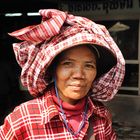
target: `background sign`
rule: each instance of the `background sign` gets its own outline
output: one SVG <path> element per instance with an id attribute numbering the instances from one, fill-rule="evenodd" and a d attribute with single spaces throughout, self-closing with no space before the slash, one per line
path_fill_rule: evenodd
<path id="1" fill-rule="evenodd" d="M 115 15 L 119 13 L 119 14 L 123 13 L 122 14 L 136 13 L 140 14 L 140 0 L 107 0 L 102 1 L 100 0 L 94 0 L 92 1 L 71 1 L 63 2 L 58 6 L 63 10 L 65 10 L 78 15 L 96 15 L 106 15 L 111 14 L 111 15 L 115 14 Z"/>

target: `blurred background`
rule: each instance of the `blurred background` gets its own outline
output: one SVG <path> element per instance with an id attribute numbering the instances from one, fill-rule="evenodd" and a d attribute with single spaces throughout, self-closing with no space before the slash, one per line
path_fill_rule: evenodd
<path id="1" fill-rule="evenodd" d="M 3 123 L 5 116 L 11 112 L 15 107 L 21 103 L 33 98 L 24 87 L 23 88 L 20 82 L 20 75 L 21 69 L 15 60 L 15 56 L 13 52 L 12 43 L 17 42 L 17 40 L 9 36 L 8 33 L 29 25 L 38 24 L 41 22 L 41 18 L 38 13 L 39 9 L 58 9 L 62 10 L 67 11 L 76 15 L 84 16 L 98 23 L 106 26 L 112 36 L 122 52 L 126 61 L 126 72 L 123 84 L 115 98 L 111 101 L 106 104 L 112 113 L 113 119 L 113 125 L 119 137 L 119 140 L 140 140 L 140 74 L 139 76 L 140 70 L 140 0 L 87 0 L 27 0 L 1 0 L 0 3 L 0 125 Z"/>

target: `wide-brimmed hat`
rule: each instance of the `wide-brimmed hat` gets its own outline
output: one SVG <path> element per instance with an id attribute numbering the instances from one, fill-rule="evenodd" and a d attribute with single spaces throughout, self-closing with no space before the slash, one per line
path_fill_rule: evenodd
<path id="1" fill-rule="evenodd" d="M 122 54 L 107 30 L 105 26 L 97 24 L 94 22 L 86 18 L 72 15 L 65 12 L 53 9 L 43 10 L 38 11 L 42 16 L 42 21 L 40 24 L 27 27 L 17 31 L 10 33 L 10 35 L 16 37 L 24 42 L 18 43 L 14 43 L 13 46 L 17 61 L 22 68 L 21 77 L 21 81 L 24 86 L 28 88 L 29 92 L 34 96 L 38 96 L 43 93 L 43 90 L 50 84 L 49 77 L 49 73 L 47 70 L 50 65 L 56 56 L 66 49 L 77 46 L 78 45 L 87 44 L 95 47 L 99 53 L 99 61 L 100 77 L 94 82 L 92 86 L 93 98 L 97 100 L 106 101 L 112 99 L 117 92 L 122 83 L 124 77 L 125 69 L 125 62 Z"/>

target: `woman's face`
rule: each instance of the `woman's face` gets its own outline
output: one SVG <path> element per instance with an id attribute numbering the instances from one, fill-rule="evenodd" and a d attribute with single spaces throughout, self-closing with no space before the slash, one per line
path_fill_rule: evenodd
<path id="1" fill-rule="evenodd" d="M 96 70 L 96 58 L 94 54 L 88 47 L 84 46 L 77 46 L 79 47 L 74 47 L 67 50 L 62 54 L 58 61 L 55 72 L 57 89 L 58 89 L 58 93 L 60 97 L 62 100 L 71 104 L 76 104 L 78 101 L 79 100 L 86 96 L 96 76 L 97 71 Z"/>

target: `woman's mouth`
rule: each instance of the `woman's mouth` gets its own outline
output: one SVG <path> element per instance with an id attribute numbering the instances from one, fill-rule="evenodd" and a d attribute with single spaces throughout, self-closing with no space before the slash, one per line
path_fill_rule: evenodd
<path id="1" fill-rule="evenodd" d="M 73 90 L 77 91 L 82 90 L 84 86 L 82 85 L 70 85 L 70 88 Z"/>

